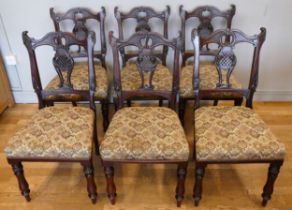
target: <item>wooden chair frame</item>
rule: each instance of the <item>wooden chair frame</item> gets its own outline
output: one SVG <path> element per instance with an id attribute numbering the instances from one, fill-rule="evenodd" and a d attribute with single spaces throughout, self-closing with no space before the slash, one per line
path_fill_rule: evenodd
<path id="1" fill-rule="evenodd" d="M 114 86 L 117 97 L 118 110 L 122 108 L 125 100 L 130 100 L 142 97 L 153 97 L 162 98 L 169 101 L 169 108 L 175 110 L 176 106 L 176 96 L 178 91 L 179 71 L 179 58 L 181 43 L 181 39 L 180 37 L 172 41 L 167 40 L 160 33 L 140 31 L 134 34 L 127 40 L 118 39 L 113 36 L 113 32 L 110 32 L 109 37 L 112 48 L 114 61 Z M 141 79 L 141 89 L 134 91 L 126 91 L 122 89 L 120 70 L 119 54 L 121 54 L 120 50 L 126 46 L 135 46 L 139 48 L 139 54 L 137 60 L 138 64 L 141 60 L 141 69 L 138 71 L 147 72 L 152 64 L 153 58 L 157 58 L 156 54 L 152 52 L 154 48 L 161 45 L 165 45 L 171 48 L 175 51 L 174 56 L 174 63 L 172 87 L 172 91 L 159 91 L 153 90 L 153 87 L 143 84 L 143 77 L 140 73 Z M 116 197 L 116 189 L 113 178 L 114 178 L 114 170 L 113 165 L 123 163 L 153 164 L 178 164 L 177 175 L 178 173 L 178 181 L 176 189 L 176 193 L 177 205 L 180 206 L 184 196 L 185 189 L 184 185 L 188 161 L 154 160 L 102 160 L 107 183 L 107 194 L 112 204 L 114 204 Z M 149 63 L 143 63 L 142 61 L 150 57 Z M 154 73 L 156 66 L 152 67 L 151 73 Z M 144 45 L 141 44 L 141 40 L 146 40 Z M 150 81 L 146 84 L 151 84 L 152 77 L 150 75 Z M 148 45 L 150 39 L 152 43 Z"/>
<path id="2" fill-rule="evenodd" d="M 52 21 L 53 19 L 54 27 L 56 32 L 62 31 L 61 28 L 61 22 L 68 20 L 71 20 L 74 24 L 72 33 L 80 40 L 85 40 L 89 32 L 89 30 L 86 25 L 87 21 L 93 20 L 97 23 L 100 23 L 100 39 L 101 47 L 100 51 L 94 51 L 93 58 L 98 60 L 101 62 L 101 66 L 105 69 L 107 69 L 106 64 L 106 60 L 105 60 L 107 49 L 106 45 L 105 30 L 105 20 L 106 12 L 104 7 L 101 7 L 101 11 L 96 13 L 91 11 L 86 8 L 77 7 L 70 9 L 64 13 L 55 13 L 54 8 L 50 8 L 50 14 Z M 109 108 L 109 104 L 108 99 L 100 98 L 95 98 L 95 100 L 100 101 L 101 105 L 102 112 L 103 118 L 103 127 L 105 131 L 108 127 L 109 121 L 108 116 Z M 74 58 L 83 58 L 87 56 L 87 53 L 79 47 L 78 51 L 70 52 Z M 71 103 L 76 107 L 76 100 Z"/>
<path id="3" fill-rule="evenodd" d="M 168 20 L 170 13 L 170 6 L 166 6 L 166 10 L 159 12 L 150 7 L 136 7 L 132 8 L 129 12 L 121 12 L 118 7 L 115 7 L 114 12 L 116 20 L 118 25 L 119 39 L 124 39 L 124 33 L 123 29 L 124 21 L 128 20 L 129 19 L 133 19 L 137 20 L 137 25 L 135 29 L 136 33 L 138 31 L 151 31 L 151 27 L 149 25 L 149 20 L 155 18 L 161 20 L 163 23 L 163 35 L 167 40 L 168 36 Z M 123 67 L 125 67 L 128 60 L 132 58 L 137 56 L 137 52 L 129 51 L 127 52 L 125 48 L 120 48 L 120 52 L 122 59 L 122 63 Z M 163 65 L 166 66 L 166 59 L 168 52 L 168 48 L 165 46 L 163 46 L 162 52 L 158 50 L 154 54 L 161 59 Z M 161 106 L 163 105 L 163 101 L 160 98 L 159 103 L 160 107 Z M 129 99 L 127 102 L 128 106 L 131 106 L 131 102 Z"/>
<path id="4" fill-rule="evenodd" d="M 214 18 L 221 17 L 226 20 L 226 28 L 231 29 L 232 21 L 236 11 L 236 6 L 232 4 L 228 10 L 223 11 L 213 6 L 206 5 L 197 7 L 193 10 L 189 12 L 183 9 L 183 5 L 179 6 L 179 10 L 181 21 L 181 31 L 184 44 L 182 48 L 182 67 L 185 66 L 188 59 L 194 56 L 193 50 L 185 50 L 186 34 L 185 36 L 186 30 L 186 26 L 187 22 L 191 21 L 192 18 L 197 18 L 201 24 L 198 27 L 198 32 L 200 37 L 205 36 L 212 33 L 215 27 L 212 25 L 212 21 Z M 240 106 L 243 101 L 243 97 L 235 98 L 219 98 L 211 96 L 206 95 L 205 100 L 214 100 L 214 105 L 218 105 L 218 100 L 234 100 L 234 105 Z M 179 106 L 179 115 L 182 123 L 184 124 L 184 117 L 186 104 L 188 100 L 194 100 L 194 97 L 184 98 L 180 97 Z M 209 56 L 213 56 L 217 54 L 217 50 L 213 50 L 209 49 L 208 44 L 201 46 L 201 50 L 200 55 Z"/>
<path id="5" fill-rule="evenodd" d="M 193 81 L 195 100 L 195 109 L 199 108 L 201 99 L 207 94 L 218 92 L 240 92 L 246 99 L 246 107 L 252 108 L 254 93 L 258 84 L 259 64 L 260 51 L 266 36 L 266 29 L 261 27 L 261 31 L 258 35 L 248 36 L 242 32 L 234 29 L 232 30 L 227 29 L 223 30 L 218 30 L 206 37 L 199 37 L 197 31 L 193 29 L 192 36 L 192 41 L 194 45 L 195 60 Z M 199 78 L 199 62 L 200 46 L 211 43 L 215 43 L 219 45 L 221 50 L 224 47 L 233 47 L 240 42 L 250 43 L 254 48 L 253 57 L 249 84 L 247 89 L 233 89 L 227 79 L 227 84 L 220 83 L 220 65 L 217 64 L 219 80 L 219 86 L 215 89 L 209 89 L 203 90 L 199 88 L 200 79 Z M 279 173 L 281 165 L 283 164 L 283 159 L 267 160 L 237 160 L 223 161 L 219 160 L 215 161 L 200 161 L 196 159 L 196 141 L 195 139 L 194 153 L 194 157 L 196 165 L 195 174 L 195 182 L 193 196 L 195 204 L 197 207 L 202 196 L 202 182 L 207 164 L 232 164 L 255 163 L 269 163 L 268 176 L 267 181 L 263 189 L 262 198 L 262 205 L 265 206 L 270 199 L 273 192 L 274 183 Z M 232 36 L 232 41 L 224 45 L 221 41 L 222 36 Z M 232 73 L 234 66 L 232 66 L 230 74 Z M 196 127 L 195 121 L 194 126 Z"/>
<path id="6" fill-rule="evenodd" d="M 93 49 L 95 42 L 95 34 L 89 31 L 87 40 L 78 40 L 71 33 L 55 32 L 49 33 L 42 38 L 38 40 L 29 37 L 27 31 L 22 33 L 23 42 L 28 51 L 30 60 L 33 85 L 39 100 L 39 109 L 45 108 L 48 103 L 43 97 L 62 93 L 65 94 L 80 94 L 90 102 L 90 108 L 95 112 L 94 98 L 95 86 L 95 75 L 93 61 Z M 62 83 L 63 73 L 56 69 L 57 72 L 60 73 L 60 88 L 56 90 L 48 91 L 43 90 L 42 87 L 38 68 L 36 58 L 35 49 L 45 45 L 50 46 L 55 49 L 56 53 L 54 58 L 61 60 L 65 58 L 71 60 L 71 62 L 61 64 L 56 61 L 55 65 L 62 68 L 66 68 L 69 79 L 73 68 L 74 63 L 73 59 L 68 53 L 69 46 L 76 45 L 84 47 L 86 49 L 88 56 L 89 76 L 90 90 L 84 91 L 74 90 L 74 88 L 70 82 L 70 78 L 68 83 Z M 29 186 L 24 176 L 22 162 L 79 162 L 83 167 L 85 176 L 87 180 L 87 185 L 88 195 L 92 202 L 95 203 L 97 198 L 96 187 L 94 179 L 94 170 L 91 156 L 89 159 L 64 159 L 42 158 L 33 158 L 19 157 L 15 158 L 9 157 L 7 159 L 13 170 L 17 178 L 20 190 L 27 201 L 31 200 L 29 193 L 30 193 Z M 65 42 L 65 45 L 59 42 L 62 38 Z M 94 132 L 93 136 L 97 134 L 94 128 Z"/>

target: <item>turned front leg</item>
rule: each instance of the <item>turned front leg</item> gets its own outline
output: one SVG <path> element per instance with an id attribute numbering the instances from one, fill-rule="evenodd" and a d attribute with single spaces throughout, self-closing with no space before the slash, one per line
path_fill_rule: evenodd
<path id="1" fill-rule="evenodd" d="M 11 165 L 14 173 L 17 178 L 20 191 L 21 191 L 21 193 L 25 198 L 27 202 L 28 200 L 28 203 L 31 199 L 29 194 L 30 192 L 29 186 L 24 176 L 23 166 L 22 166 L 21 162 L 10 163 L 9 161 L 8 161 Z"/>
<path id="2" fill-rule="evenodd" d="M 87 183 L 87 187 L 88 195 L 91 200 L 93 204 L 95 204 L 97 199 L 96 185 L 94 179 L 94 170 L 91 162 L 85 162 L 87 163 L 82 163 L 85 177 L 86 177 Z"/>
<path id="3" fill-rule="evenodd" d="M 105 166 L 104 169 L 105 174 L 107 183 L 107 194 L 109 199 L 111 203 L 111 204 L 115 204 L 116 194 L 116 187 L 114 181 L 114 168 L 111 166 Z"/>

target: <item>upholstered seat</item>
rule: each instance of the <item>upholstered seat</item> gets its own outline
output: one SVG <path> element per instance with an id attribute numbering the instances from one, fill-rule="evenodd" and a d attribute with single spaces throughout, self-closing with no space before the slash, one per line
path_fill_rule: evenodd
<path id="1" fill-rule="evenodd" d="M 201 62 L 200 67 L 200 89 L 212 89 L 216 88 L 216 84 L 218 83 L 218 75 L 216 67 L 213 63 L 209 62 Z M 187 65 L 181 69 L 180 80 L 180 97 L 185 98 L 192 98 L 194 97 L 193 86 L 193 65 Z M 236 79 L 232 74 L 230 78 L 230 84 L 231 82 L 233 88 L 238 89 L 242 88 L 242 86 Z M 220 98 L 229 97 L 230 97 L 237 94 L 236 93 L 232 93 L 226 94 L 226 92 L 223 96 L 222 93 Z M 223 80 L 227 77 L 223 76 Z"/>
<path id="2" fill-rule="evenodd" d="M 93 133 L 94 113 L 91 109 L 84 107 L 61 107 L 55 106 L 53 107 L 47 107 L 40 110 L 35 113 L 30 120 L 28 120 L 24 126 L 16 132 L 14 136 L 10 139 L 6 148 L 4 148 L 8 158 L 29 158 L 70 159 L 88 159 L 91 157 Z"/>
<path id="3" fill-rule="evenodd" d="M 184 161 L 188 160 L 189 154 L 189 146 L 185 136 L 184 131 L 177 115 L 173 110 L 163 107 L 130 107 L 121 109 L 115 114 L 105 135 L 104 139 L 101 143 L 100 148 L 100 153 L 103 160 L 163 160 L 178 160 Z"/>
<path id="4" fill-rule="evenodd" d="M 252 109 L 244 107 L 222 107 L 202 107 L 196 110 L 195 115 L 195 129 L 196 151 L 196 159 L 199 161 L 215 161 L 250 160 L 248 161 L 257 160 L 283 160 L 285 153 L 285 148 L 283 144 L 279 142 L 265 123 Z"/>
<path id="5" fill-rule="evenodd" d="M 130 62 L 129 61 L 123 69 L 122 68 L 121 75 L 122 87 L 124 91 L 134 90 L 138 90 L 140 88 L 141 82 L 141 78 L 138 71 L 136 63 Z M 154 86 L 154 90 L 169 90 L 169 92 L 172 88 L 172 75 L 168 68 L 162 65 L 163 64 L 158 64 L 156 68 L 155 72 L 153 76 L 152 85 Z M 147 81 L 146 78 L 145 81 Z"/>
<path id="6" fill-rule="evenodd" d="M 87 63 L 76 63 L 73 70 L 71 78 L 71 81 L 75 90 L 89 90 L 88 77 L 88 70 Z M 100 65 L 94 64 L 95 69 L 96 85 L 95 97 L 97 98 L 106 99 L 106 98 L 108 94 L 108 82 L 106 70 Z M 59 88 L 59 80 L 60 82 L 58 75 L 57 76 L 53 78 L 54 79 L 50 81 L 45 89 L 48 90 L 53 90 Z M 69 100 L 72 98 L 77 101 L 79 96 L 76 94 L 67 94 L 63 96 L 63 97 Z M 54 100 L 53 97 L 61 97 L 59 96 L 50 96 L 49 100 Z"/>

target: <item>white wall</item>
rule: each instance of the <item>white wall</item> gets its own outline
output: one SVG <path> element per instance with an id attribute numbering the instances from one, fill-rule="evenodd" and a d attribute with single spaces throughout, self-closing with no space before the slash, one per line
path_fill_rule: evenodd
<path id="1" fill-rule="evenodd" d="M 221 9 L 227 9 L 232 2 L 237 8 L 233 23 L 233 28 L 238 28 L 251 35 L 259 32 L 259 28 L 263 26 L 267 28 L 267 38 L 262 50 L 260 69 L 260 81 L 257 94 L 257 100 L 292 100 L 292 58 L 291 54 L 292 46 L 292 39 L 290 38 L 292 33 L 292 11 L 291 13 L 292 4 L 291 0 L 227 0 L 154 0 L 143 1 L 138 0 L 42 0 L 0 0 L 0 13 L 2 20 L 0 23 L 0 42 L 1 50 L 4 56 L 10 53 L 16 55 L 17 59 L 17 66 L 7 68 L 16 101 L 21 103 L 36 102 L 36 98 L 32 88 L 28 55 L 21 38 L 21 32 L 28 29 L 29 35 L 39 39 L 46 33 L 54 30 L 53 25 L 49 15 L 49 8 L 54 7 L 59 11 L 65 11 L 70 8 L 79 6 L 91 8 L 94 11 L 99 11 L 101 6 L 105 6 L 107 14 L 106 21 L 106 36 L 109 30 L 114 30 L 117 36 L 117 27 L 113 13 L 114 6 L 119 6 L 122 11 L 127 11 L 136 6 L 150 6 L 158 10 L 164 10 L 166 5 L 171 5 L 171 12 L 169 30 L 170 39 L 175 37 L 180 27 L 180 22 L 178 14 L 178 6 L 183 3 L 185 10 L 191 10 L 197 6 L 207 4 L 216 6 Z M 240 77 L 242 81 L 246 83 L 248 76 L 244 72 L 249 70 L 244 68 L 247 64 L 243 62 L 239 67 L 240 71 L 237 73 Z M 53 75 L 53 71 L 41 75 L 47 82 Z M 52 62 L 43 57 L 40 63 L 44 66 L 48 65 Z M 109 65 L 111 62 L 111 51 L 108 45 L 108 54 L 107 58 Z"/>

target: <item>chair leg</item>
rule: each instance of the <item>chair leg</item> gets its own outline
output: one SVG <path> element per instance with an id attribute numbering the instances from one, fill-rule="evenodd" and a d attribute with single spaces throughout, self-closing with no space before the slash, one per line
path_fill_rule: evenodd
<path id="1" fill-rule="evenodd" d="M 93 130 L 93 138 L 95 149 L 95 154 L 98 155 L 99 155 L 99 144 L 97 130 L 97 122 L 96 111 L 95 113 L 94 123 L 93 127 L 94 125 Z"/>
<path id="2" fill-rule="evenodd" d="M 240 99 L 235 99 L 234 102 L 234 106 L 241 106 L 243 101 L 243 98 L 238 98 Z"/>
<path id="3" fill-rule="evenodd" d="M 105 166 L 104 169 L 105 174 L 106 178 L 107 186 L 107 194 L 109 199 L 112 205 L 113 204 L 114 206 L 116 199 L 116 187 L 114 181 L 114 168 L 111 166 Z"/>
<path id="4" fill-rule="evenodd" d="M 182 124 L 183 126 L 184 124 L 184 118 L 185 114 L 186 104 L 187 101 L 183 99 L 180 99 L 179 102 L 179 117 Z"/>
<path id="5" fill-rule="evenodd" d="M 206 164 L 201 164 L 197 163 L 195 171 L 195 184 L 194 188 L 193 193 L 194 202 L 195 206 L 198 206 L 202 196 L 202 184 L 205 171 Z"/>
<path id="6" fill-rule="evenodd" d="M 77 102 L 73 101 L 72 100 L 72 104 L 75 108 L 77 106 Z"/>
<path id="7" fill-rule="evenodd" d="M 185 188 L 185 181 L 187 170 L 187 162 L 185 163 L 181 163 L 178 165 L 177 172 L 177 182 L 176 193 L 177 207 L 180 207 L 182 202 L 184 198 Z"/>
<path id="8" fill-rule="evenodd" d="M 86 177 L 87 182 L 87 186 L 88 196 L 91 200 L 93 204 L 95 204 L 97 199 L 96 185 L 94 179 L 94 171 L 92 161 L 90 160 L 91 161 L 81 163 L 83 167 L 85 177 Z"/>
<path id="9" fill-rule="evenodd" d="M 213 106 L 217 106 L 219 101 L 219 100 L 216 99 L 215 101 L 214 99 Z"/>
<path id="10" fill-rule="evenodd" d="M 163 105 L 163 100 L 161 98 L 159 101 L 159 107 L 162 107 Z"/>
<path id="11" fill-rule="evenodd" d="M 127 106 L 130 107 L 131 107 L 132 103 L 131 105 L 131 100 L 127 100 Z"/>
<path id="12" fill-rule="evenodd" d="M 273 192 L 274 184 L 277 178 L 280 171 L 280 169 L 283 163 L 283 161 L 277 161 L 279 162 L 275 162 L 271 163 L 269 167 L 267 181 L 263 189 L 262 198 L 263 198 L 262 203 L 263 206 L 266 206 L 268 201 L 271 199 L 271 196 Z"/>
<path id="13" fill-rule="evenodd" d="M 13 162 L 7 161 L 11 164 L 13 171 L 17 178 L 19 187 L 20 190 L 22 195 L 25 197 L 26 201 L 28 201 L 28 203 L 31 199 L 29 194 L 30 192 L 29 186 L 24 176 L 23 166 L 22 166 L 21 162 Z"/>
<path id="14" fill-rule="evenodd" d="M 104 131 L 106 131 L 108 127 L 109 123 L 108 117 L 109 113 L 109 105 L 108 103 L 104 101 L 105 102 L 101 102 L 102 113 L 103 117 L 103 127 Z"/>

